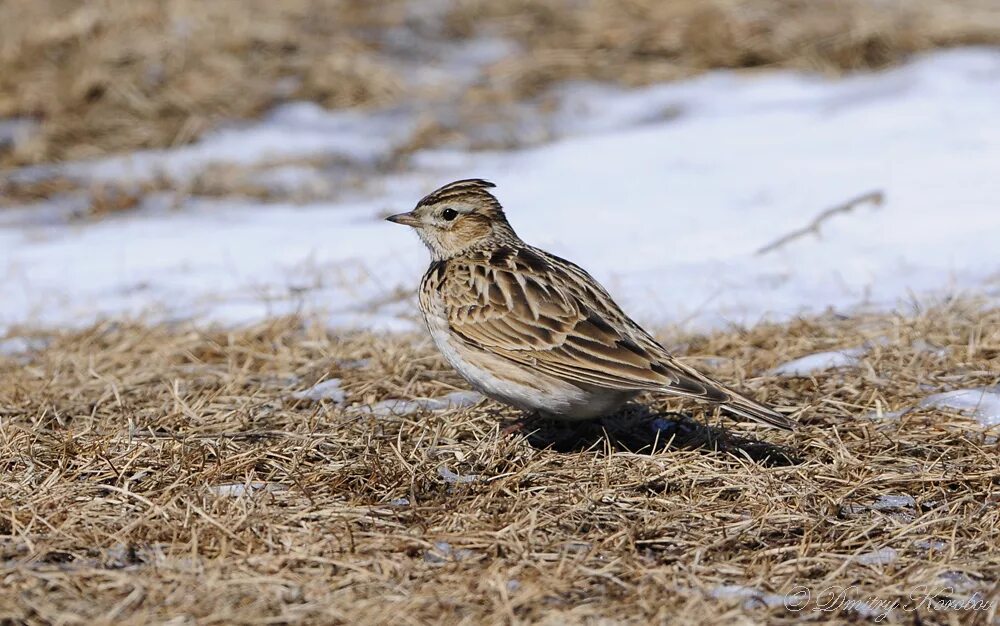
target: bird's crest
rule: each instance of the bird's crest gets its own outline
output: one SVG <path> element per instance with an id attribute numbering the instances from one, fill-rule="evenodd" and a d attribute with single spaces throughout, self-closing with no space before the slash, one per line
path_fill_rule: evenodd
<path id="1" fill-rule="evenodd" d="M 418 202 L 417 207 L 435 204 L 452 199 L 468 199 L 475 198 L 496 209 L 501 210 L 500 203 L 492 193 L 488 190 L 497 186 L 493 183 L 482 179 L 464 179 L 449 183 L 428 194 Z"/>

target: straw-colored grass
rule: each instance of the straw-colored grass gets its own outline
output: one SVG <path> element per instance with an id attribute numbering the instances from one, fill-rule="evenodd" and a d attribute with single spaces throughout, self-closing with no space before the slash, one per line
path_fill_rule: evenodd
<path id="1" fill-rule="evenodd" d="M 246 0 L 230 1 L 168 0 L 149 2 L 126 0 L 35 0 L 0 3 L 0 117 L 29 117 L 41 122 L 40 132 L 0 153 L 0 163 L 32 163 L 84 157 L 143 148 L 160 148 L 189 142 L 221 121 L 258 116 L 277 103 L 291 99 L 313 100 L 332 108 L 392 103 L 400 94 L 402 77 L 379 55 L 378 34 L 399 25 L 405 16 L 401 2 L 390 0 L 374 3 L 363 0 Z"/>
<path id="2" fill-rule="evenodd" d="M 411 143 L 414 149 L 466 133 L 462 126 L 502 115 L 497 103 L 525 100 L 563 79 L 599 79 L 634 85 L 675 79 L 713 68 L 790 67 L 831 72 L 879 68 L 899 62 L 915 52 L 941 47 L 1000 43 L 1000 6 L 994 0 L 845 0 L 833 3 L 802 0 L 583 0 L 447 0 L 443 2 L 342 0 L 157 0 L 15 0 L 0 3 L 0 116 L 36 119 L 40 128 L 15 141 L 0 141 L 0 165 L 31 164 L 188 143 L 223 121 L 255 117 L 282 101 L 301 99 L 316 101 L 330 108 L 417 104 L 428 116 Z M 507 38 L 519 44 L 506 57 L 484 67 L 457 95 L 451 90 L 419 81 L 412 64 L 436 65 L 443 44 L 464 42 L 484 35 Z M 432 106 L 442 101 L 463 103 L 457 128 L 453 109 Z"/>
<path id="3" fill-rule="evenodd" d="M 516 2 L 494 2 L 490 0 L 458 0 L 459 8 L 450 14 L 449 24 L 455 32 L 465 35 L 497 27 L 521 43 L 525 52 L 490 67 L 490 76 L 521 97 L 567 78 L 597 79 L 635 85 L 671 80 L 715 68 L 792 68 L 831 74 L 884 68 L 903 61 L 915 52 L 941 47 L 1000 43 L 1000 5 L 990 0 L 966 0 L 944 3 L 931 0 L 844 0 L 836 2 L 817 2 L 809 0 L 706 0 L 674 2 L 655 0 L 594 0 L 576 3 L 571 0 L 520 0 Z"/>
<path id="4" fill-rule="evenodd" d="M 421 335 L 401 336 L 332 333 L 298 319 L 281 319 L 233 331 L 107 323 L 78 332 L 23 332 L 36 351 L 0 357 L 0 620 L 9 623 L 553 623 L 688 622 L 743 623 L 875 619 L 845 600 L 902 601 L 887 618 L 892 623 L 996 623 L 1000 566 L 1000 449 L 977 422 L 949 410 L 918 409 L 895 419 L 868 416 L 914 406 L 930 393 L 1000 383 L 1000 311 L 956 302 L 909 315 L 835 316 L 694 335 L 665 328 L 661 336 L 684 357 L 769 402 L 799 409 L 800 430 L 790 434 L 725 420 L 696 406 L 646 399 L 650 412 L 685 409 L 691 416 L 664 415 L 657 427 L 641 409 L 576 431 L 544 424 L 531 436 L 500 433 L 518 413 L 487 401 L 468 408 L 378 418 L 360 408 L 390 398 L 439 396 L 464 387 Z M 868 343 L 859 366 L 797 378 L 769 376 L 766 370 L 795 356 Z M 836 587 L 847 589 L 844 603 L 789 610 L 783 597 L 802 585 L 816 594 Z M 331 377 L 341 379 L 345 402 L 296 400 L 293 394 Z M 979 592 L 980 610 L 946 609 Z M 257 485 L 254 494 L 236 497 L 234 485 Z"/>

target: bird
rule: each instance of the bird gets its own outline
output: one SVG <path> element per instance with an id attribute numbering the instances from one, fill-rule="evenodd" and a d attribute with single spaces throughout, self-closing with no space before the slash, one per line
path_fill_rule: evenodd
<path id="1" fill-rule="evenodd" d="M 569 422 L 610 416 L 642 392 L 651 392 L 715 403 L 726 413 L 790 431 L 795 423 L 772 408 L 751 399 L 678 360 L 648 332 L 627 316 L 599 282 L 576 264 L 528 244 L 515 233 L 489 181 L 475 178 L 453 181 L 424 196 L 411 211 L 388 216 L 390 222 L 412 227 L 430 252 L 431 262 L 421 281 L 418 293 L 419 307 L 434 344 L 451 366 L 475 389 L 490 398 L 539 417 Z"/>

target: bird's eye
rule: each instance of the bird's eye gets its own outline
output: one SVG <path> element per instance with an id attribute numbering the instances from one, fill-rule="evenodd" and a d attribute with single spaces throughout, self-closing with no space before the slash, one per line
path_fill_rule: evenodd
<path id="1" fill-rule="evenodd" d="M 457 211 L 451 208 L 447 208 L 443 210 L 442 215 L 443 219 L 450 221 L 454 220 L 457 217 L 458 213 Z"/>

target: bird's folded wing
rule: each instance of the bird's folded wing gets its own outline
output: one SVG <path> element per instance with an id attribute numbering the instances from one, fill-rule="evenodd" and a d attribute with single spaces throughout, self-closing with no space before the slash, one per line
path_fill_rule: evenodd
<path id="1" fill-rule="evenodd" d="M 531 250 L 519 250 L 486 258 L 449 262 L 448 275 L 441 288 L 450 291 L 443 299 L 452 331 L 465 342 L 537 371 L 579 384 L 622 390 L 657 390 L 719 402 L 725 402 L 730 396 L 699 375 L 685 372 L 664 349 L 625 316 L 607 293 L 581 269 L 562 259 L 551 259 Z"/>

